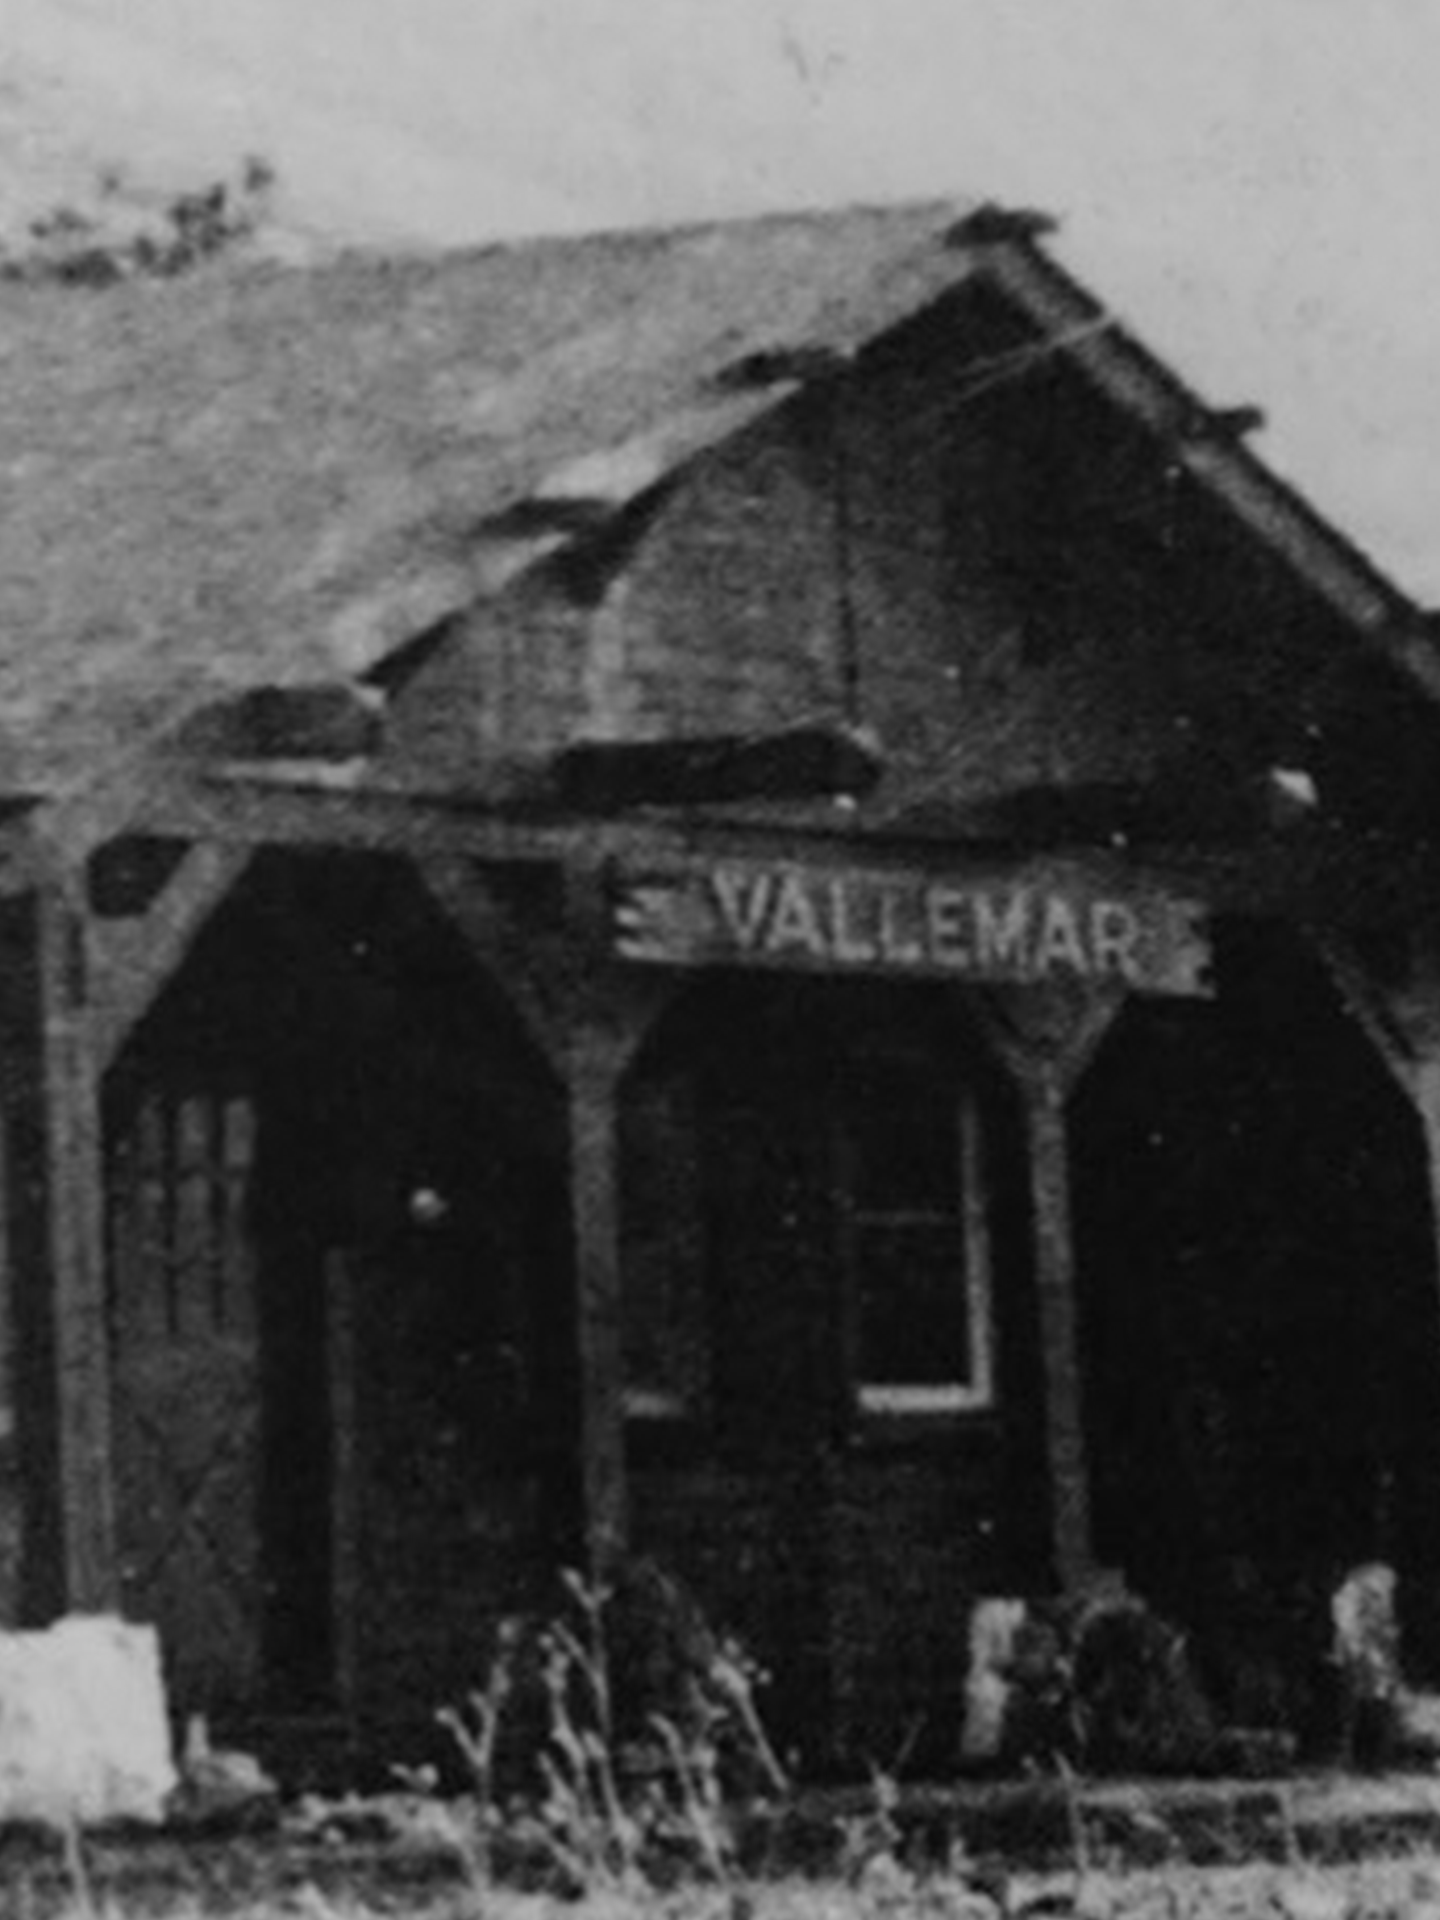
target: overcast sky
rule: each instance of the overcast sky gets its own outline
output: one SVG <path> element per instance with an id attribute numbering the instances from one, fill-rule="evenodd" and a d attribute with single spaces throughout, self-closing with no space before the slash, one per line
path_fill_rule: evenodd
<path id="1" fill-rule="evenodd" d="M 949 194 L 1038 203 L 1062 217 L 1061 256 L 1217 403 L 1258 400 L 1271 419 L 1258 447 L 1422 598 L 1440 603 L 1440 0 L 0 0 L 0 161 L 47 193 L 64 170 L 122 161 L 140 178 L 194 184 L 255 151 L 277 164 L 296 224 L 356 241 L 460 243 L 502 233 L 686 218 L 778 207 Z"/>

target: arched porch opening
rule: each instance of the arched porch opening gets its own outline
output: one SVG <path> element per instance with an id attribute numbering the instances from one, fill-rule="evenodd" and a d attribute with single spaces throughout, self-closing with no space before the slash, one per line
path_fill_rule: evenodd
<path id="1" fill-rule="evenodd" d="M 628 1429 L 634 1545 L 683 1575 L 717 1623 L 739 1633 L 771 1677 L 761 1701 L 780 1744 L 814 1768 L 891 1764 L 903 1750 L 912 1766 L 950 1766 L 957 1748 L 970 1597 L 1038 1575 L 1046 1555 L 1039 1388 L 1022 1144 L 1016 1100 L 951 993 L 935 987 L 749 977 L 712 979 L 688 992 L 649 1038 L 627 1081 L 622 1134 Z"/>
<path id="2" fill-rule="evenodd" d="M 385 857 L 260 857 L 125 1050 L 106 1087 L 107 1183 L 122 1579 L 126 1607 L 161 1624 L 177 1709 L 425 1724 L 472 1679 L 494 1621 L 537 1596 L 573 1537 L 573 1326 L 563 1099 L 515 1018 L 403 862 Z"/>
<path id="3" fill-rule="evenodd" d="M 1428 1588 L 1440 1556 L 1440 1298 L 1424 1142 L 1416 1116 L 1298 935 L 1274 925 L 1235 920 L 1217 928 L 1217 997 L 1209 1002 L 1132 1002 L 1078 1090 L 1072 1110 L 1073 1206 L 1083 1327 L 1097 1553 L 1165 1611 L 1193 1628 L 1229 1710 L 1242 1716 L 1310 1713 L 1322 1688 L 1327 1596 L 1347 1568 L 1376 1555 L 1396 1561 L 1416 1594 Z"/>

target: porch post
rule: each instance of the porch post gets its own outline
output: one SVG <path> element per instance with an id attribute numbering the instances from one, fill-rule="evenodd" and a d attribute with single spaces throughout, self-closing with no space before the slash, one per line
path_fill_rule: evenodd
<path id="1" fill-rule="evenodd" d="M 603 864 L 583 853 L 570 859 L 564 871 L 565 916 L 568 950 L 555 997 L 563 1009 L 561 1054 L 568 1101 L 579 1389 L 580 1474 L 586 1559 L 592 1576 L 602 1576 L 621 1561 L 629 1545 L 629 1509 L 625 1446 L 620 1118 L 623 1078 L 645 1038 L 677 989 L 670 978 L 618 968 L 610 955 L 610 913 Z"/>
<path id="2" fill-rule="evenodd" d="M 640 978 L 613 965 L 609 949 L 609 915 L 601 866 L 585 854 L 571 854 L 560 876 L 564 899 L 563 936 L 550 923 L 533 923 L 494 890 L 481 864 L 435 856 L 417 862 L 421 878 L 478 960 L 500 987 L 564 1088 L 569 1150 L 569 1200 L 574 1260 L 578 1409 L 579 1482 L 585 1560 L 592 1575 L 602 1575 L 624 1557 L 629 1535 L 625 1456 L 619 1122 L 623 1076 L 647 1032 L 675 989 L 653 973 Z"/>
<path id="3" fill-rule="evenodd" d="M 1083 1387 L 1070 1194 L 1070 1157 L 1066 1107 L 1068 1097 L 1118 1010 L 1119 998 L 1040 987 L 997 988 L 983 997 L 982 1024 L 1017 1085 L 1024 1113 L 1043 1382 L 1045 1446 L 1052 1512 L 1051 1555 L 1058 1584 L 1067 1590 L 1086 1584 L 1097 1573 L 1092 1524 L 1089 1459 L 1084 1426 Z"/>
<path id="4" fill-rule="evenodd" d="M 102 1611 L 118 1604 L 110 1364 L 104 1236 L 104 1151 L 99 1069 L 90 1044 L 87 1004 L 86 926 L 82 910 L 48 890 L 40 897 L 38 937 L 42 1116 L 49 1316 L 52 1333 L 63 1605 L 70 1610 Z"/>
<path id="5" fill-rule="evenodd" d="M 628 1540 L 628 1504 L 625 1462 L 621 1277 L 619 1114 L 620 1083 L 631 1051 L 627 1036 L 587 1007 L 574 1022 L 568 1049 L 567 1093 L 569 1113 L 571 1206 L 574 1245 L 579 1391 L 580 1473 L 586 1558 L 591 1575 L 602 1576 L 624 1556 Z"/>
<path id="6" fill-rule="evenodd" d="M 1037 1074 L 1022 1081 L 1034 1226 L 1034 1255 L 1045 1393 L 1046 1450 L 1052 1501 L 1052 1551 L 1057 1579 L 1065 1590 L 1083 1583 L 1095 1572 L 1089 1466 L 1084 1429 L 1080 1351 L 1070 1204 L 1070 1168 L 1064 1087 L 1054 1075 Z"/>

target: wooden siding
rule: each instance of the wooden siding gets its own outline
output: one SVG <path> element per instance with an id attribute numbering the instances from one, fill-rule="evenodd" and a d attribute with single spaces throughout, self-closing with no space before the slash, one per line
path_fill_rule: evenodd
<path id="1" fill-rule="evenodd" d="M 969 1605 L 983 1594 L 1012 1589 L 1017 1569 L 1002 1537 L 1006 1486 L 997 1436 L 984 1430 L 939 1448 L 829 1456 L 807 1468 L 774 1464 L 766 1471 L 637 1464 L 631 1481 L 634 1546 L 677 1572 L 697 1595 L 714 1624 L 735 1634 L 768 1676 L 758 1701 L 782 1748 L 797 1752 L 808 1766 L 890 1764 L 909 1741 L 930 1765 L 948 1767 L 957 1757 Z"/>
<path id="2" fill-rule="evenodd" d="M 968 364 L 978 354 L 1027 348 L 1017 325 L 952 307 L 903 329 L 841 385 L 804 395 L 695 465 L 666 496 L 593 607 L 567 600 L 562 577 L 541 571 L 503 600 L 455 623 L 397 696 L 389 755 L 397 776 L 435 786 L 505 784 L 496 764 L 553 751 L 569 740 L 740 733 L 842 717 L 849 703 L 883 740 L 888 771 L 879 802 L 851 825 L 894 824 L 895 809 L 922 823 L 963 802 L 1019 791 L 1141 779 L 1178 761 L 1197 779 L 1196 739 L 1219 719 L 1228 731 L 1203 743 L 1210 777 L 1233 775 L 1261 753 L 1279 701 L 1273 680 L 1259 706 L 1235 698 L 1237 680 L 1256 676 L 1237 648 L 1256 639 L 1231 608 L 1219 616 L 1232 632 L 1209 660 L 1214 635 L 1194 610 L 1207 589 L 1166 557 L 1167 491 L 1161 449 L 1118 420 L 1069 373 L 976 393 Z M 1066 434 L 1045 429 L 1058 409 Z"/>

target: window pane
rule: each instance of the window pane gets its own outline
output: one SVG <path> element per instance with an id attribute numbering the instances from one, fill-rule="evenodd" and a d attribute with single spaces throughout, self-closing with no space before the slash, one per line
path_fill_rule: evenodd
<path id="1" fill-rule="evenodd" d="M 973 1364 L 963 1237 L 958 1223 L 894 1223 L 863 1224 L 857 1231 L 857 1258 L 860 1298 L 860 1372 L 865 1385 L 924 1386 L 970 1383 Z"/>

